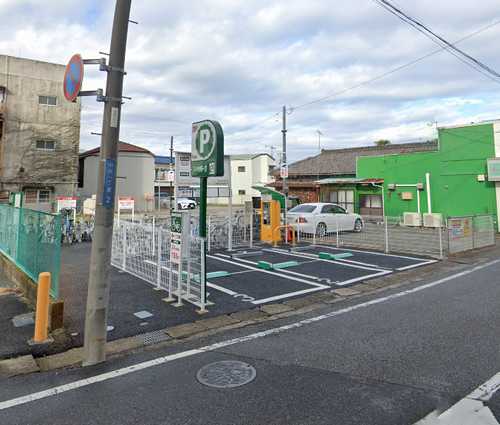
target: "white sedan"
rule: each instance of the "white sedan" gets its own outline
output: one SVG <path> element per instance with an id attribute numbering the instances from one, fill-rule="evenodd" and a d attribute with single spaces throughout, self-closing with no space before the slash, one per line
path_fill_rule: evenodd
<path id="1" fill-rule="evenodd" d="M 364 225 L 362 217 L 358 214 L 350 213 L 338 205 L 329 203 L 305 203 L 297 206 L 288 211 L 287 216 L 287 220 L 289 224 L 293 224 L 300 232 L 324 236 L 329 233 L 337 231 L 337 225 L 339 231 L 353 231 L 358 232 L 362 231 Z"/>
<path id="2" fill-rule="evenodd" d="M 195 201 L 187 198 L 177 198 L 177 206 L 179 210 L 186 209 L 192 209 L 196 208 L 196 204 L 197 205 Z"/>

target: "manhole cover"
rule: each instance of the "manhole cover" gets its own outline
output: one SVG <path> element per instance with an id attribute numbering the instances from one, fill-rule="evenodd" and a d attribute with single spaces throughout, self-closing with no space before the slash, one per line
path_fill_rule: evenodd
<path id="1" fill-rule="evenodd" d="M 197 372 L 197 380 L 204 385 L 217 388 L 235 388 L 246 384 L 254 380 L 256 376 L 256 371 L 254 367 L 246 363 L 238 361 L 221 361 L 206 365 Z"/>

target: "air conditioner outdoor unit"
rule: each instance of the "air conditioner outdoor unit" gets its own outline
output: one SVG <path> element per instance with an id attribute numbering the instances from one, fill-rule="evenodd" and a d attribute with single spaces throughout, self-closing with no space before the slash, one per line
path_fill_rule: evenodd
<path id="1" fill-rule="evenodd" d="M 414 213 L 407 212 L 403 213 L 403 224 L 406 226 L 421 226 L 421 215 L 418 213 Z"/>
<path id="2" fill-rule="evenodd" d="M 430 213 L 427 213 L 423 214 L 423 221 L 424 227 L 427 227 L 438 228 L 442 227 L 443 220 L 442 218 L 442 214 L 438 213 L 434 213 L 428 214 Z"/>

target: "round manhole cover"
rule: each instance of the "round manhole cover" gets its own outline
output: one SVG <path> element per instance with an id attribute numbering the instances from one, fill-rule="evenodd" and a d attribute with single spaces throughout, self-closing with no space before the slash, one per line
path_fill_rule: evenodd
<path id="1" fill-rule="evenodd" d="M 197 380 L 204 385 L 217 388 L 235 388 L 246 384 L 252 381 L 256 376 L 256 371 L 254 367 L 246 363 L 238 361 L 221 361 L 206 365 L 197 372 Z"/>

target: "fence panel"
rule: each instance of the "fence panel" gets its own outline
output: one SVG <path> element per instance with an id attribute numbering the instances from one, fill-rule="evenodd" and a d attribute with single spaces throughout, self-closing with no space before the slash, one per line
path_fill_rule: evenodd
<path id="1" fill-rule="evenodd" d="M 54 298 L 58 298 L 59 290 L 60 260 L 61 254 L 61 216 L 23 208 L 18 208 L 8 205 L 0 205 L 0 250 L 7 256 L 33 280 L 37 283 L 39 272 L 51 272 L 51 294 Z"/>
<path id="2" fill-rule="evenodd" d="M 115 225 L 113 232 L 113 240 L 111 260 L 112 265 L 123 271 L 135 276 L 160 290 L 165 290 L 172 301 L 177 299 L 179 304 L 184 300 L 198 306 L 203 310 L 206 305 L 203 268 L 204 266 L 205 240 L 196 236 L 191 235 L 185 247 L 181 265 L 170 263 L 170 250 L 171 236 L 170 231 L 162 227 L 157 227 L 150 223 L 143 224 L 121 221 L 119 225 Z"/>
<path id="3" fill-rule="evenodd" d="M 478 216 L 473 217 L 473 244 L 474 248 L 478 248 L 490 246 L 495 245 L 495 225 L 493 217 L 488 215 Z"/>

